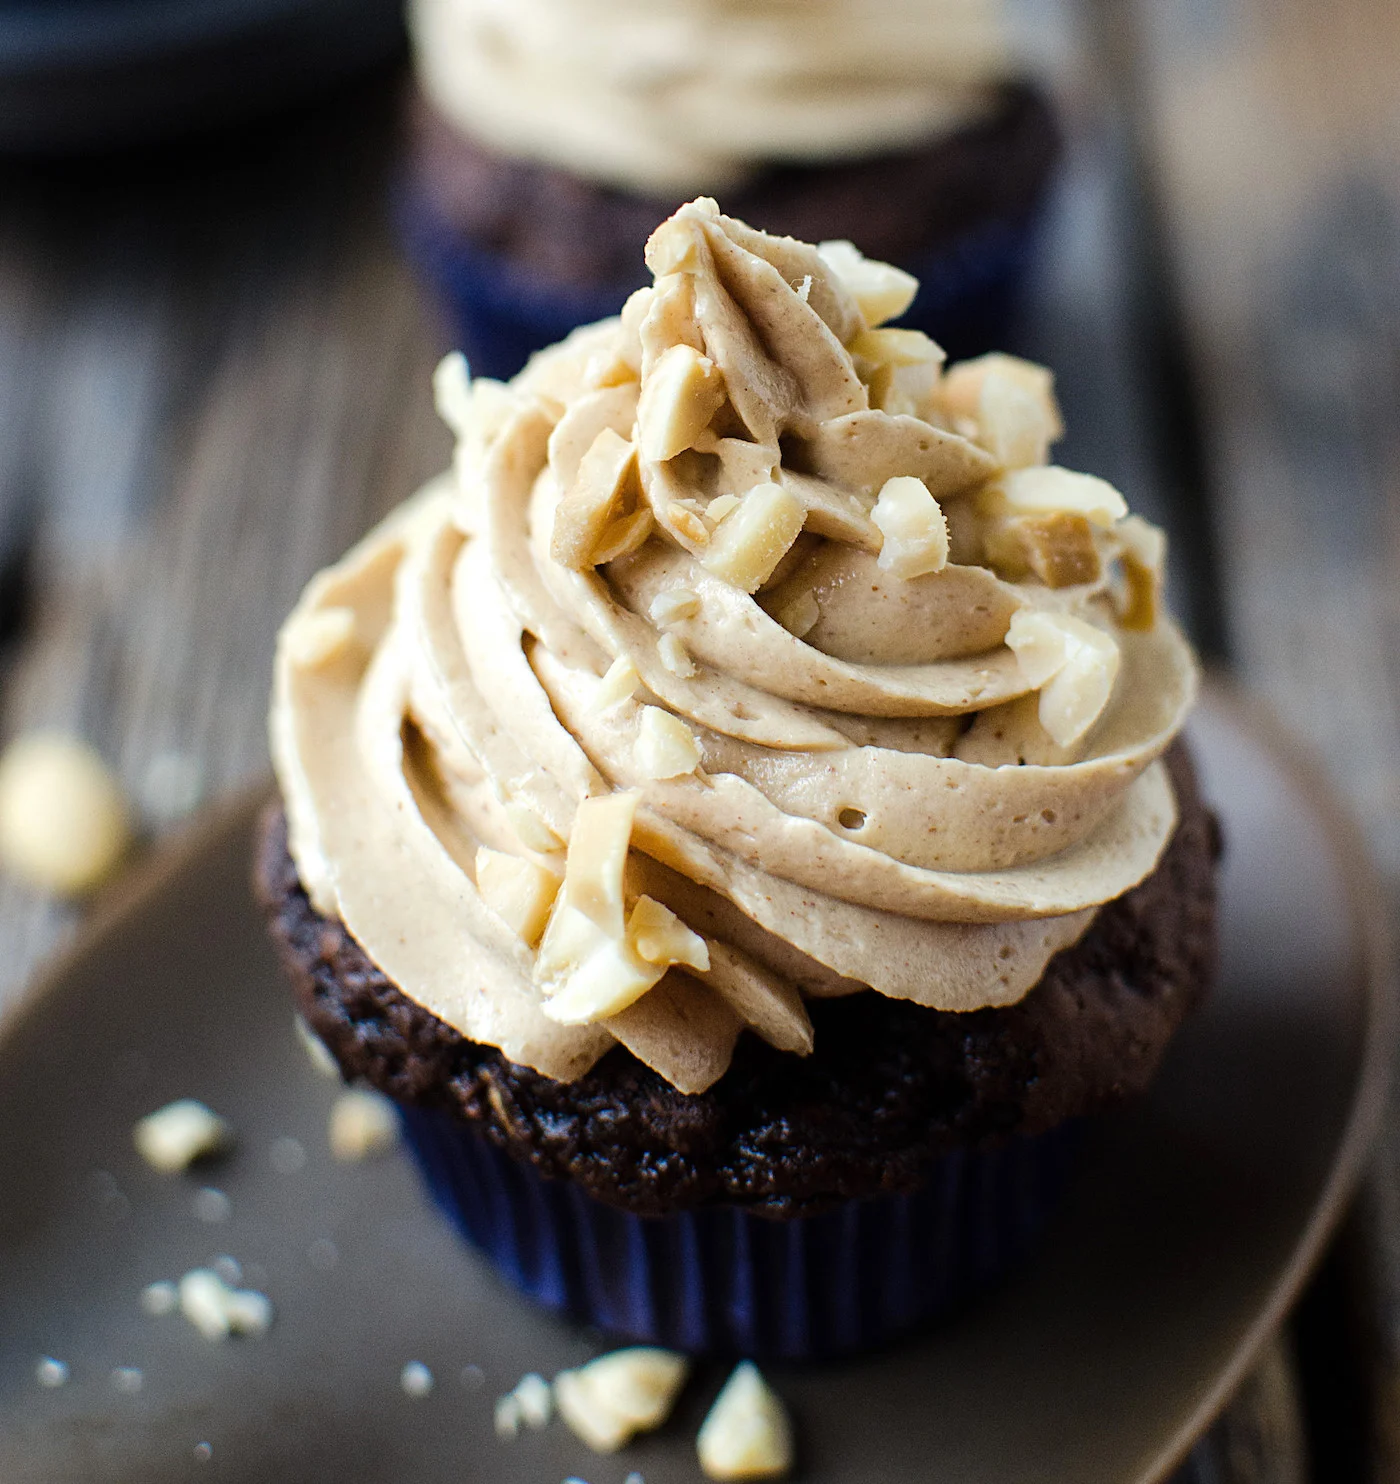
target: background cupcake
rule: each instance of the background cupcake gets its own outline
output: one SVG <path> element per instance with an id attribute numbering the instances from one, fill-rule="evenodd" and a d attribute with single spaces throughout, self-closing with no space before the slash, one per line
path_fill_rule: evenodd
<path id="1" fill-rule="evenodd" d="M 468 384 L 459 358 L 439 372 L 440 406 L 460 436 L 454 477 L 430 486 L 309 587 L 280 641 L 271 735 L 288 817 L 269 826 L 262 889 L 304 1013 L 346 1070 L 395 1096 L 435 1196 L 469 1238 L 535 1299 L 619 1333 L 683 1347 L 812 1357 L 873 1344 L 972 1295 L 1026 1250 L 1060 1181 L 1075 1120 L 1141 1090 L 1212 972 L 1215 834 L 1176 738 L 1195 694 L 1195 661 L 1160 602 L 1162 541 L 1105 482 L 1046 464 L 1059 422 L 1047 371 L 1000 355 L 945 367 L 927 336 L 878 328 L 913 292 L 904 274 L 859 256 L 764 236 L 699 199 L 655 232 L 647 252 L 656 279 L 618 318 L 577 333 L 509 384 Z"/>
<path id="2" fill-rule="evenodd" d="M 729 210 L 765 230 L 807 240 L 858 239 L 870 254 L 912 270 L 924 285 L 908 319 L 960 355 L 999 344 L 1032 255 L 1040 209 L 1059 144 L 1047 100 L 1021 73 L 999 0 L 675 0 L 653 5 L 636 0 L 413 0 L 409 8 L 418 84 L 412 110 L 412 151 L 401 214 L 412 251 L 446 295 L 463 348 L 477 374 L 507 375 L 573 327 L 614 313 L 641 282 L 641 249 L 655 222 L 694 194 L 722 192 Z"/>

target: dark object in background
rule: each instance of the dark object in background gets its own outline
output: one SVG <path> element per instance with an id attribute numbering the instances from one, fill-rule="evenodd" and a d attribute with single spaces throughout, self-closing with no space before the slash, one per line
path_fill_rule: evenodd
<path id="1" fill-rule="evenodd" d="M 51 154 L 108 149 L 272 111 L 394 54 L 402 46 L 403 32 L 399 0 L 0 0 L 0 153 Z"/>
<path id="2" fill-rule="evenodd" d="M 835 164 L 771 167 L 720 195 L 721 209 L 763 230 L 813 242 L 835 238 L 857 239 L 866 255 L 896 263 L 921 279 L 920 295 L 900 323 L 927 331 L 956 358 L 1004 345 L 1035 251 L 1046 195 L 1060 151 L 1059 133 L 1047 97 L 1030 85 L 1005 86 L 990 116 L 915 151 Z M 400 194 L 398 218 L 410 255 L 446 300 L 455 334 L 475 373 L 505 378 L 517 372 L 531 352 L 555 343 L 574 327 L 617 313 L 630 292 L 649 281 L 642 255 L 647 236 L 688 197 L 657 198 L 600 185 L 548 165 L 506 157 L 473 143 L 417 95 L 410 109 L 409 177 Z"/>

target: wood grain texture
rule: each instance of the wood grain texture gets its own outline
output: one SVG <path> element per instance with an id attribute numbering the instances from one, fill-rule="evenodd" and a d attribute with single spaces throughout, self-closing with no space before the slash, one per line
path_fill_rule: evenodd
<path id="1" fill-rule="evenodd" d="M 1232 649 L 1244 680 L 1311 746 L 1365 829 L 1394 905 L 1400 911 L 1400 659 L 1400 266 L 1400 9 L 1389 0 L 1320 4 L 1299 0 L 1137 0 L 1125 6 L 1106 1 L 1098 10 L 1131 59 L 1191 352 L 1227 582 L 1223 592 Z M 1400 1480 L 1400 1117 L 1393 1113 L 1343 1248 L 1351 1267 L 1349 1333 L 1358 1348 L 1369 1435 L 1357 1476 Z"/>

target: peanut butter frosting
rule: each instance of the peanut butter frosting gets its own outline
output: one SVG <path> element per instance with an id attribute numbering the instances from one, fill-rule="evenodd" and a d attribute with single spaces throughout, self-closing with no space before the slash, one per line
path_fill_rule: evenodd
<path id="1" fill-rule="evenodd" d="M 1195 660 L 1160 601 L 1164 540 L 1105 482 L 1048 463 L 1061 424 L 1047 370 L 997 354 L 950 366 L 926 335 L 882 326 L 911 302 L 915 280 L 841 242 L 812 246 L 755 232 L 702 197 L 660 226 L 646 249 L 654 280 L 615 318 L 576 332 L 507 384 L 471 379 L 458 356 L 437 373 L 438 406 L 458 437 L 454 466 L 311 583 L 279 637 L 270 733 L 298 872 L 317 910 L 338 916 L 399 989 L 463 1034 L 555 1079 L 577 1078 L 616 1042 L 688 1093 L 721 1077 L 744 1028 L 799 1056 L 813 1047 L 805 1000 L 866 990 L 952 1012 L 1015 1003 L 1035 985 L 1051 956 L 1080 938 L 1098 909 L 1152 872 L 1177 821 L 1162 757 L 1195 698 Z"/>
<path id="2" fill-rule="evenodd" d="M 541 160 L 609 184 L 669 195 L 728 186 L 757 166 L 777 162 L 820 162 L 912 147 L 970 122 L 987 108 L 990 89 L 1011 70 L 1011 50 L 1001 0 L 410 0 L 409 19 L 420 85 L 439 111 L 467 134 L 508 155 Z"/>

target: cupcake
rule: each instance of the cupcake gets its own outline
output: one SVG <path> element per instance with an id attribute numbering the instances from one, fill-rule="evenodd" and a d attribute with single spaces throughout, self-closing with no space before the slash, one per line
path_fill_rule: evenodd
<path id="1" fill-rule="evenodd" d="M 761 228 L 813 242 L 859 238 L 865 251 L 911 270 L 924 284 L 908 320 L 960 354 L 999 345 L 1032 256 L 1043 199 L 1059 147 L 1050 107 L 1019 59 L 999 0 L 531 0 L 413 0 L 408 9 L 418 81 L 411 108 L 410 161 L 399 213 L 411 253 L 443 292 L 473 372 L 504 377 L 573 328 L 614 313 L 642 282 L 642 249 L 654 224 L 698 192 L 721 193 L 734 213 Z"/>
<path id="2" fill-rule="evenodd" d="M 469 381 L 460 356 L 438 371 L 438 406 L 458 437 L 455 465 L 311 583 L 280 637 L 270 732 L 283 801 L 262 842 L 260 888 L 303 1015 L 345 1071 L 395 1098 L 434 1199 L 497 1269 L 539 1302 L 617 1334 L 691 1350 L 813 1357 L 866 1348 L 969 1299 L 1027 1251 L 1051 1209 L 1082 1120 L 1142 1090 L 1213 969 L 1215 834 L 1178 736 L 1198 684 L 1192 652 L 1161 604 L 1163 541 L 1106 482 L 1047 463 L 1060 423 L 1047 370 L 1003 355 L 950 364 L 921 332 L 880 328 L 914 293 L 906 274 L 857 254 L 764 235 L 700 198 L 658 227 L 645 251 L 654 279 L 614 318 L 576 332 L 508 383 Z"/>

